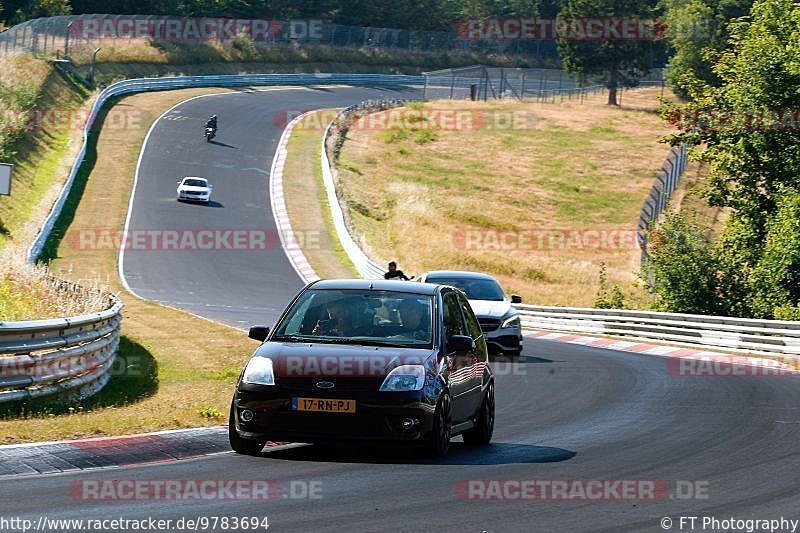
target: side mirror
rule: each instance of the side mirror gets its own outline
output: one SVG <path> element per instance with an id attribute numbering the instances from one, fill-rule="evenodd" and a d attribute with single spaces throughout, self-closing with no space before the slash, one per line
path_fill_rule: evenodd
<path id="1" fill-rule="evenodd" d="M 511 303 L 514 304 L 521 304 L 522 302 L 522 297 L 519 295 L 514 294 L 512 295 L 511 296 Z"/>
<path id="2" fill-rule="evenodd" d="M 466 353 L 475 349 L 476 345 L 474 341 L 471 337 L 462 335 L 455 335 L 447 339 L 447 352 Z"/>
<path id="3" fill-rule="evenodd" d="M 249 331 L 248 336 L 251 339 L 258 340 L 256 341 L 264 342 L 268 336 L 270 330 L 271 329 L 267 326 L 256 325 L 258 326 L 252 326 Z"/>

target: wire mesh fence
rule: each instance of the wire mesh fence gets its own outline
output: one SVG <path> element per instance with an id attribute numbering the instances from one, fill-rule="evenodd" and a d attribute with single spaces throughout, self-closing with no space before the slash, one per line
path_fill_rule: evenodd
<path id="1" fill-rule="evenodd" d="M 659 218 L 666 208 L 669 201 L 683 174 L 688 160 L 687 149 L 685 145 L 671 149 L 667 158 L 657 174 L 652 188 L 641 209 L 637 229 L 637 237 L 642 253 L 642 264 L 647 260 L 647 232 Z"/>
<path id="2" fill-rule="evenodd" d="M 589 94 L 606 91 L 606 83 L 602 78 L 573 74 L 561 69 L 531 68 L 499 68 L 476 65 L 474 66 L 440 70 L 423 73 L 426 79 L 424 95 L 428 99 L 461 99 L 484 100 L 494 99 L 541 100 L 583 98 Z M 654 69 L 634 83 L 641 86 L 654 85 L 664 86 L 663 69 Z M 625 80 L 629 84 L 635 84 L 630 80 Z"/>
<path id="3" fill-rule="evenodd" d="M 560 61 L 555 40 L 487 40 L 467 39 L 455 32 L 417 31 L 384 28 L 360 27 L 327 23 L 319 20 L 274 20 L 199 18 L 184 18 L 142 15 L 115 15 L 93 14 L 51 17 L 35 19 L 13 26 L 0 34 L 0 53 L 25 52 L 38 55 L 69 56 L 85 50 L 90 51 L 112 40 L 116 46 L 134 45 L 147 42 L 203 44 L 239 42 L 249 46 L 265 46 L 311 44 L 384 50 L 402 50 L 443 54 L 475 53 L 485 54 L 525 55 L 556 63 Z"/>

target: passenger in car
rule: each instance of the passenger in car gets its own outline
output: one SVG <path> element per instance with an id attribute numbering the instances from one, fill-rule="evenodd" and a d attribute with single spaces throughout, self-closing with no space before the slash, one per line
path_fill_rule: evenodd
<path id="1" fill-rule="evenodd" d="M 402 334 L 411 338 L 422 340 L 430 340 L 430 323 L 426 311 L 426 306 L 413 299 L 404 299 L 399 306 L 399 312 L 402 323 Z"/>

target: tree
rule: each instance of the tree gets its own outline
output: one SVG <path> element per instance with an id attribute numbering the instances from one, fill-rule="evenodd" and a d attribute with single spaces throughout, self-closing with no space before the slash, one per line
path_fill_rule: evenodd
<path id="1" fill-rule="evenodd" d="M 768 224 L 767 236 L 763 254 L 754 269 L 750 278 L 752 314 L 757 317 L 774 319 L 776 311 L 783 306 L 797 307 L 800 302 L 800 192 L 785 195 L 781 200 L 775 217 Z"/>
<path id="2" fill-rule="evenodd" d="M 706 147 L 695 151 L 699 159 L 710 166 L 710 185 L 704 194 L 711 205 L 734 208 L 741 219 L 753 225 L 756 235 L 765 236 L 765 224 L 776 211 L 779 196 L 797 185 L 800 174 L 800 117 L 797 112 L 800 107 L 800 47 L 796 30 L 800 22 L 800 6 L 789 0 L 757 1 L 752 10 L 752 22 L 742 21 L 731 24 L 731 47 L 722 54 L 713 71 L 721 80 L 719 88 L 707 83 L 691 87 L 693 101 L 684 106 L 674 107 L 666 113 L 672 123 L 684 130 L 669 139 L 673 144 L 688 143 Z"/>
<path id="3" fill-rule="evenodd" d="M 713 70 L 714 61 L 728 46 L 729 35 L 728 26 L 733 19 L 746 16 L 753 4 L 753 0 L 664 0 L 665 21 L 668 28 L 667 41 L 673 50 L 665 76 L 671 88 L 680 96 L 686 98 L 690 96 L 688 86 L 699 81 L 718 87 L 721 81 Z"/>
<path id="4" fill-rule="evenodd" d="M 68 15 L 72 12 L 69 0 L 26 0 L 15 12 L 14 19 L 15 23 L 35 18 Z"/>
<path id="5" fill-rule="evenodd" d="M 800 179 L 800 91 L 800 40 L 796 30 L 800 23 L 800 5 L 790 0 L 759 0 L 753 6 L 749 17 L 729 24 L 730 40 L 712 68 L 719 81 L 718 85 L 700 80 L 689 86 L 692 101 L 682 106 L 665 106 L 666 117 L 683 131 L 668 139 L 675 144 L 695 144 L 694 157 L 708 164 L 710 171 L 705 196 L 710 205 L 730 208 L 732 212 L 714 253 L 717 271 L 718 295 L 727 313 L 739 316 L 772 317 L 781 309 L 792 315 L 800 299 L 797 287 L 800 280 L 796 221 L 800 213 Z"/>
<path id="6" fill-rule="evenodd" d="M 561 32 L 558 36 L 558 49 L 561 54 L 564 68 L 572 73 L 597 77 L 601 77 L 609 90 L 608 105 L 617 105 L 617 91 L 619 87 L 635 86 L 640 78 L 648 73 L 663 46 L 654 34 L 653 38 L 628 39 L 605 35 L 603 39 L 587 39 L 577 35 L 565 35 Z M 655 0 L 568 0 L 559 17 L 566 20 L 605 20 L 656 19 L 658 12 Z"/>

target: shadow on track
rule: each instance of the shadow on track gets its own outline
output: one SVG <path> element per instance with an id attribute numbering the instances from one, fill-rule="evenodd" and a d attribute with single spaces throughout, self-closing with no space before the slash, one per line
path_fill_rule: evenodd
<path id="1" fill-rule="evenodd" d="M 271 459 L 293 461 L 308 461 L 328 463 L 411 464 L 472 465 L 489 465 L 547 463 L 566 461 L 575 456 L 576 452 L 556 447 L 509 443 L 494 443 L 486 447 L 472 447 L 453 441 L 449 454 L 443 459 L 425 458 L 420 450 L 413 446 L 399 447 L 369 447 L 361 443 L 353 445 L 311 445 L 263 454 Z"/>
<path id="2" fill-rule="evenodd" d="M 220 142 L 212 139 L 213 140 L 208 141 L 209 144 L 211 144 L 232 149 L 239 150 L 239 148 L 235 146 Z"/>

